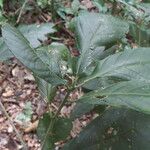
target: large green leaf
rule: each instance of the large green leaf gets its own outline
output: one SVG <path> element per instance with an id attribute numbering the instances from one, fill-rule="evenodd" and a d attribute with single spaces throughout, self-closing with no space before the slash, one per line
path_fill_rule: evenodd
<path id="1" fill-rule="evenodd" d="M 96 78 L 92 80 L 91 80 L 83 85 L 82 88 L 83 92 L 85 93 L 105 87 L 105 88 L 115 83 L 117 83 L 123 81 L 122 79 L 116 78 L 112 78 L 107 77 L 103 78 Z M 98 107 L 103 107 L 105 106 L 101 106 L 98 104 L 88 102 L 89 103 L 80 102 L 80 100 L 76 102 L 76 105 L 73 110 L 71 116 L 73 119 L 79 117 L 88 112 L 89 112 L 95 108 L 97 108 L 96 106 L 98 105 Z M 87 100 L 89 100 L 88 98 Z"/>
<path id="2" fill-rule="evenodd" d="M 52 23 L 44 23 L 39 25 L 35 24 L 27 25 L 22 25 L 18 27 L 18 28 L 23 35 L 25 36 L 32 46 L 33 47 L 35 48 L 41 45 L 41 42 L 46 41 L 44 40 L 48 40 L 47 39 L 46 35 L 52 33 L 56 32 L 56 30 L 54 28 L 54 24 Z"/>
<path id="3" fill-rule="evenodd" d="M 150 146 L 150 116 L 148 115 L 142 114 L 135 111 L 127 110 L 120 108 L 122 109 L 110 109 L 105 112 L 102 116 L 98 117 L 93 121 L 74 139 L 70 142 L 65 145 L 63 149 L 64 150 L 111 150 L 149 150 Z"/>
<path id="4" fill-rule="evenodd" d="M 71 120 L 62 118 L 57 118 L 54 123 L 53 125 L 53 129 L 49 132 L 47 138 L 46 136 L 46 140 L 45 137 L 45 136 L 48 130 L 50 123 L 52 120 L 49 115 L 50 114 L 44 114 L 43 118 L 41 119 L 40 119 L 38 127 L 37 132 L 38 135 L 41 140 L 41 144 L 45 139 L 45 144 L 44 145 L 43 150 L 52 150 L 54 147 L 54 143 L 59 141 L 61 140 L 65 140 L 69 134 L 72 128 L 72 124 Z"/>
<path id="5" fill-rule="evenodd" d="M 7 24 L 2 27 L 2 34 L 5 42 L 8 47 L 15 56 L 18 59 L 28 68 L 34 72 L 34 74 L 35 74 L 41 78 L 54 85 L 63 84 L 66 82 L 62 79 L 51 70 L 50 70 L 48 65 L 44 62 L 42 60 L 36 53 L 35 51 L 30 45 L 26 38 L 15 28 Z"/>
<path id="6" fill-rule="evenodd" d="M 63 61 L 67 61 L 69 56 L 69 51 L 65 45 L 63 44 L 54 42 L 50 45 L 39 48 L 38 48 L 36 52 L 37 54 L 42 60 L 44 62 L 49 66 L 50 70 L 53 70 L 57 75 L 61 76 L 63 71 Z"/>
<path id="7" fill-rule="evenodd" d="M 149 82 L 150 82 L 150 75 L 149 77 L 150 71 L 150 58 L 149 60 L 150 52 L 150 48 L 137 48 L 139 49 L 127 50 L 119 53 L 113 54 L 115 55 L 110 56 L 99 62 L 97 66 L 91 75 L 82 79 L 83 80 L 79 81 L 84 83 L 89 81 L 98 77 L 104 78 L 105 77 L 110 77 L 121 78 L 127 80 L 135 79 L 144 81 Z"/>
<path id="8" fill-rule="evenodd" d="M 145 13 L 145 17 L 149 17 L 150 13 L 150 0 L 149 3 L 147 3 L 143 1 L 145 3 L 140 2 L 142 3 L 139 3 L 138 7 L 142 9 Z"/>
<path id="9" fill-rule="evenodd" d="M 101 88 L 99 89 L 84 95 L 85 96 L 81 97 L 80 102 L 92 104 L 103 105 L 109 105 L 113 106 L 122 107 L 122 106 L 126 107 L 139 111 L 149 114 L 150 114 L 150 83 L 146 82 L 139 82 L 138 80 L 135 80 L 131 81 L 127 81 L 116 83 L 104 88 Z"/>
<path id="10" fill-rule="evenodd" d="M 36 48 L 41 45 L 43 41 L 47 40 L 47 36 L 45 35 L 52 33 L 54 33 L 56 30 L 52 27 L 54 27 L 54 24 L 50 23 L 42 23 L 44 24 L 36 25 L 38 24 L 26 25 L 22 25 L 18 27 L 18 28 L 22 34 L 26 37 L 32 47 Z M 8 48 L 6 44 L 4 42 L 3 38 L 0 38 L 0 61 L 3 61 L 9 59 L 14 56 Z"/>
<path id="11" fill-rule="evenodd" d="M 83 85 L 83 90 L 84 92 L 98 89 L 99 88 L 103 87 L 103 88 L 115 83 L 122 81 L 125 81 L 123 79 L 108 77 L 104 77 L 106 78 L 96 78 L 92 80 L 91 80 Z"/>
<path id="12" fill-rule="evenodd" d="M 86 93 L 90 92 L 90 91 L 98 89 L 102 87 L 103 88 L 115 83 L 121 81 L 118 79 L 111 78 L 113 79 L 106 77 L 108 78 L 96 78 L 92 80 L 91 80 L 83 85 L 82 88 L 83 92 Z M 71 118 L 74 119 L 78 117 L 80 117 L 86 113 L 89 112 L 95 108 L 97 104 L 87 103 L 81 102 L 79 101 L 81 100 L 77 101 L 75 106 L 71 114 Z M 89 100 L 88 98 L 87 100 Z"/>
<path id="13" fill-rule="evenodd" d="M 8 48 L 5 43 L 3 39 L 4 38 L 0 38 L 0 61 L 4 61 L 9 59 L 10 58 L 14 56 Z"/>
<path id="14" fill-rule="evenodd" d="M 36 54 L 40 57 L 42 61 L 48 65 L 50 70 L 53 70 L 57 75 L 62 76 L 63 72 L 63 61 L 67 61 L 69 56 L 69 52 L 67 48 L 64 44 L 55 42 L 50 45 L 39 48 L 36 50 Z M 38 87 L 41 93 L 41 96 L 49 101 L 53 100 L 54 97 L 56 92 L 56 87 L 51 85 L 51 84 L 47 82 L 40 78 L 36 77 L 36 82 L 37 80 Z"/>
<path id="15" fill-rule="evenodd" d="M 75 21 L 76 31 L 76 35 L 78 47 L 78 49 L 80 52 L 80 57 L 78 61 L 77 69 L 77 73 L 81 73 L 84 72 L 91 63 L 93 61 L 95 54 L 99 56 L 101 52 L 103 52 L 105 46 L 110 47 L 107 45 L 113 45 L 111 44 L 115 43 L 123 38 L 128 31 L 128 24 L 121 20 L 112 16 L 99 14 L 97 13 L 84 13 L 78 16 Z"/>

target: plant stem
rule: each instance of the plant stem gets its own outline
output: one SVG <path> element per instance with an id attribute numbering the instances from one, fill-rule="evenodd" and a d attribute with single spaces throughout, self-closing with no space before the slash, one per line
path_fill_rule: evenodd
<path id="1" fill-rule="evenodd" d="M 53 120 L 55 119 L 53 117 L 50 123 L 45 136 L 43 142 L 41 146 L 41 150 L 43 149 L 44 145 L 49 134 L 52 128 L 53 128 L 54 122 Z"/>
<path id="2" fill-rule="evenodd" d="M 66 102 L 71 92 L 71 91 L 72 90 L 68 91 L 64 99 L 60 105 L 55 115 L 54 114 L 54 118 L 56 118 L 60 112 L 62 108 Z"/>
<path id="3" fill-rule="evenodd" d="M 51 117 L 51 122 L 50 123 L 47 131 L 42 144 L 41 149 L 43 149 L 43 147 L 50 132 L 53 128 L 53 126 L 57 117 L 59 114 L 62 108 L 65 104 L 72 90 L 73 92 L 73 89 L 72 89 L 68 90 L 68 91 L 65 97 L 59 107 L 56 113 L 53 117 L 52 119 Z"/>
<path id="4" fill-rule="evenodd" d="M 22 6 L 18 17 L 16 23 L 18 24 L 20 21 L 21 16 L 26 5 L 28 1 L 29 0 L 25 0 L 25 1 Z"/>
<path id="5" fill-rule="evenodd" d="M 21 143 L 22 143 L 23 147 L 24 150 L 28 150 L 28 149 L 22 138 L 21 134 L 19 132 L 16 128 L 8 114 L 4 106 L 1 101 L 1 98 L 0 101 L 0 106 L 2 109 L 2 110 L 9 121 L 15 132 L 17 136 Z"/>

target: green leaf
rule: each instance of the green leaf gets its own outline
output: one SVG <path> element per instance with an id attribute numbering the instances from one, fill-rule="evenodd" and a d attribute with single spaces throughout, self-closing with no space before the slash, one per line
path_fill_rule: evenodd
<path id="1" fill-rule="evenodd" d="M 84 150 L 110 150 L 108 149 L 115 150 L 149 150 L 150 144 L 150 116 L 148 115 L 142 114 L 135 111 L 127 110 L 120 108 L 122 109 L 111 109 L 107 110 L 104 114 L 98 117 L 93 121 L 74 139 L 70 142 L 65 145 L 63 149 L 64 150 L 79 150 L 77 149 Z"/>
<path id="2" fill-rule="evenodd" d="M 147 2 L 143 3 L 139 3 L 138 7 L 139 7 L 143 10 L 144 10 L 146 16 L 149 16 L 150 14 L 150 3 L 145 3 Z"/>
<path id="3" fill-rule="evenodd" d="M 54 33 L 56 30 L 52 27 L 54 27 L 54 24 L 50 23 L 42 23 L 44 24 L 36 25 L 38 24 L 26 25 L 22 25 L 17 28 L 20 30 L 20 31 L 27 39 L 30 43 L 32 47 L 36 48 L 41 45 L 43 41 L 47 40 L 47 39 L 46 35 L 52 33 Z M 2 61 L 12 58 L 14 56 L 8 48 L 6 44 L 4 42 L 3 38 L 0 38 L 0 61 Z"/>
<path id="4" fill-rule="evenodd" d="M 46 135 L 48 129 L 51 121 L 50 120 L 50 115 L 47 113 L 42 116 L 44 117 L 40 119 L 39 122 L 37 130 L 37 134 L 39 138 L 41 141 L 42 144 L 44 140 L 46 141 L 45 142 L 43 150 L 45 150 L 52 149 L 54 146 L 54 139 L 52 137 L 52 133 L 47 134 L 49 135 L 48 138 L 45 139 L 45 135 Z"/>
<path id="5" fill-rule="evenodd" d="M 95 67 L 99 61 L 100 60 L 104 59 L 105 58 L 110 55 L 114 54 L 118 48 L 118 46 L 116 45 L 113 46 L 105 50 L 105 49 L 106 48 L 102 47 L 98 49 L 94 51 L 96 52 L 93 52 L 92 56 L 93 58 L 93 62 L 91 62 L 91 63 L 85 71 L 83 75 L 81 77 L 80 75 L 79 81 L 80 79 L 80 78 L 88 76 L 92 73 Z"/>
<path id="6" fill-rule="evenodd" d="M 54 24 L 52 23 L 44 23 L 39 25 L 35 24 L 27 25 L 22 25 L 17 28 L 20 30 L 20 31 L 24 36 L 29 41 L 32 46 L 33 47 L 35 48 L 41 45 L 41 42 L 45 41 L 46 39 L 47 41 L 47 36 L 45 35 L 56 32 L 56 30 L 54 28 Z"/>
<path id="7" fill-rule="evenodd" d="M 85 91 L 87 90 L 91 91 L 89 90 L 95 90 L 99 88 L 103 87 L 103 88 L 108 86 L 114 83 L 116 83 L 124 80 L 117 78 L 104 77 L 106 78 L 96 78 L 92 80 L 91 80 L 83 85 L 83 89 L 85 89 Z"/>
<path id="8" fill-rule="evenodd" d="M 42 144 L 44 140 L 44 139 L 46 140 L 44 146 L 43 150 L 46 150 L 54 148 L 54 143 L 59 141 L 61 140 L 65 140 L 68 136 L 72 128 L 72 124 L 70 120 L 68 119 L 61 118 L 57 118 L 54 123 L 53 128 L 48 135 L 49 136 L 45 139 L 45 136 L 51 121 L 52 121 L 52 120 L 49 115 L 50 114 L 44 114 L 43 118 L 41 119 L 40 119 L 38 127 L 37 132 L 38 135 L 41 140 Z"/>
<path id="9" fill-rule="evenodd" d="M 56 86 L 52 86 L 51 84 L 40 78 L 36 76 L 35 75 L 35 79 L 38 86 L 38 88 L 43 99 L 45 99 L 49 102 L 51 102 L 54 98 L 57 90 Z"/>
<path id="10" fill-rule="evenodd" d="M 69 58 L 69 51 L 65 45 L 60 43 L 56 43 L 56 42 L 50 45 L 42 47 L 38 49 L 37 50 L 36 52 L 37 54 L 42 60 L 44 62 L 49 66 L 50 70 L 53 70 L 57 75 L 61 76 L 63 71 L 63 61 L 67 61 Z"/>
<path id="11" fill-rule="evenodd" d="M 93 4 L 98 8 L 99 12 L 102 12 L 106 13 L 107 11 L 107 6 L 106 8 L 104 0 L 93 0 Z"/>
<path id="12" fill-rule="evenodd" d="M 74 13 L 78 13 L 79 7 L 80 9 L 80 4 L 79 0 L 73 0 L 72 4 L 71 5 L 73 12 Z"/>
<path id="13" fill-rule="evenodd" d="M 65 82 L 64 80 L 49 69 L 48 65 L 43 62 L 41 58 L 37 55 L 35 51 L 30 45 L 26 38 L 15 28 L 7 24 L 2 27 L 2 34 L 5 42 L 8 47 L 15 56 L 18 59 L 28 68 L 33 71 L 33 73 L 40 77 L 41 78 L 52 84 L 52 85 L 65 84 Z"/>
<path id="14" fill-rule="evenodd" d="M 51 102 L 53 99 L 55 95 L 57 90 L 56 86 L 52 86 L 51 84 L 40 78 L 36 76 L 34 76 L 37 84 L 38 86 L 38 88 L 43 99 L 45 99 L 49 102 Z"/>
<path id="15" fill-rule="evenodd" d="M 37 0 L 37 2 L 38 6 L 39 6 L 43 9 L 49 6 L 49 4 L 48 0 Z"/>
<path id="16" fill-rule="evenodd" d="M 80 57 L 78 61 L 77 69 L 77 73 L 80 74 L 86 70 L 93 60 L 93 55 L 94 53 L 98 55 L 102 52 L 101 51 L 102 47 L 109 46 L 110 44 L 110 46 L 123 38 L 128 31 L 128 24 L 125 22 L 119 19 L 112 16 L 99 14 L 97 13 L 82 13 L 78 18 L 77 16 L 75 24 L 76 30 L 76 35 L 77 39 L 78 49 L 80 52 Z"/>
<path id="17" fill-rule="evenodd" d="M 71 119 L 73 120 L 79 117 L 80 117 L 86 113 L 92 110 L 95 106 L 96 105 L 85 103 L 81 103 L 77 101 L 77 102 L 71 114 Z"/>
<path id="18" fill-rule="evenodd" d="M 145 113 L 150 114 L 150 83 L 148 82 L 139 82 L 138 80 L 134 80 L 132 81 L 126 81 L 110 85 L 110 86 L 103 88 L 101 88 L 99 89 L 84 95 L 85 96 L 81 97 L 80 102 L 98 105 L 108 105 L 112 106 L 121 107 L 123 106 L 132 109 Z"/>
<path id="19" fill-rule="evenodd" d="M 131 23 L 133 24 L 130 24 L 130 35 L 132 36 L 135 41 L 139 46 L 148 47 L 150 46 L 150 29 L 146 29 L 146 28 L 139 27 L 135 24 Z"/>
<path id="20" fill-rule="evenodd" d="M 3 8 L 3 0 L 0 0 L 0 7 Z"/>
<path id="21" fill-rule="evenodd" d="M 125 80 L 130 80 L 135 79 L 148 82 L 150 81 L 149 71 L 150 63 L 149 54 L 150 56 L 150 48 L 137 48 L 139 49 L 128 50 L 112 55 L 99 62 L 97 66 L 91 75 L 82 79 L 80 82 L 84 82 L 84 83 L 96 78 L 101 77 L 99 78 L 110 77 L 121 78 Z"/>
<path id="22" fill-rule="evenodd" d="M 9 59 L 14 56 L 8 48 L 5 43 L 3 39 L 4 38 L 0 38 L 0 61 L 4 61 Z"/>

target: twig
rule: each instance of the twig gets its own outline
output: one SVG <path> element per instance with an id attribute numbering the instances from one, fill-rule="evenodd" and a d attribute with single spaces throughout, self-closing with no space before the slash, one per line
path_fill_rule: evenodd
<path id="1" fill-rule="evenodd" d="M 68 92 L 65 97 L 61 104 L 60 105 L 55 115 L 54 114 L 54 118 L 56 118 L 60 112 L 62 108 L 66 102 L 71 92 L 72 91 L 68 91 Z"/>
<path id="2" fill-rule="evenodd" d="M 20 19 L 22 15 L 24 9 L 28 1 L 29 0 L 25 0 L 25 1 L 22 6 L 18 17 L 16 23 L 18 24 L 20 21 Z"/>
<path id="3" fill-rule="evenodd" d="M 0 100 L 0 106 L 5 115 L 9 121 L 14 130 L 16 134 L 16 135 L 20 141 L 22 143 L 23 147 L 24 150 L 28 150 L 28 149 L 22 138 L 21 134 L 19 132 L 16 128 L 8 114 L 4 106 L 1 101 L 1 97 Z"/>

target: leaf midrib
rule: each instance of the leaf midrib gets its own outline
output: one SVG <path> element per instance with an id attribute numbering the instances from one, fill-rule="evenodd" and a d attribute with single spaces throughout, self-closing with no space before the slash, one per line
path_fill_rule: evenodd
<path id="1" fill-rule="evenodd" d="M 8 26 L 4 26 L 7 27 L 8 30 L 8 27 L 12 29 L 8 31 L 12 33 L 10 34 L 14 34 L 18 39 L 19 37 L 19 40 L 23 41 L 27 46 L 28 48 L 32 50 L 33 54 L 35 54 L 36 57 L 41 60 L 42 63 L 47 67 L 50 74 L 54 76 L 54 73 L 50 71 L 49 67 L 37 54 L 34 49 L 34 47 L 33 49 L 29 42 L 22 33 L 18 30 L 19 36 L 18 35 L 15 31 L 14 33 L 14 29 L 10 26 L 6 25 Z M 57 78 L 61 80 L 61 79 L 57 74 L 56 76 Z M 6 28 L 4 29 L 3 27 L 3 30 L 6 30 Z M 6 41 L 7 39 L 3 37 Z M 10 51 L 15 55 L 11 50 Z M 8 47 L 10 50 L 9 46 Z"/>
<path id="2" fill-rule="evenodd" d="M 109 72 L 113 71 L 113 72 L 118 70 L 122 67 L 122 69 L 124 65 L 121 65 L 121 66 L 117 66 L 116 69 L 112 68 L 112 69 L 108 71 L 103 73 L 104 74 L 99 74 L 97 73 L 93 76 L 92 74 L 91 77 L 90 77 L 86 79 L 85 79 L 83 83 L 81 83 L 81 85 L 85 84 L 85 83 L 90 81 L 91 80 L 95 78 L 98 78 L 105 77 L 106 74 L 110 75 Z M 133 66 L 139 64 L 138 62 L 136 63 L 132 63 L 127 65 L 126 67 Z M 143 65 L 150 63 L 150 59 L 149 61 L 142 62 L 142 66 Z M 145 81 L 150 81 L 150 80 L 143 78 Z M 124 68 L 125 68 L 125 67 L 124 66 Z"/>
<path id="3" fill-rule="evenodd" d="M 125 93 L 118 92 L 116 93 L 104 93 L 100 95 L 94 95 L 95 97 L 102 96 L 107 96 L 101 99 L 103 99 L 107 97 L 108 96 L 112 96 L 115 95 L 113 96 L 119 95 L 117 96 L 122 95 L 128 96 L 128 95 L 141 96 L 150 96 L 150 93 L 145 94 L 147 93 L 143 94 L 145 93 L 141 94 L 143 93 L 129 93 L 131 92 Z"/>
<path id="4" fill-rule="evenodd" d="M 86 54 L 88 50 L 89 52 L 91 45 L 91 44 L 93 40 L 97 33 L 97 32 L 101 25 L 101 23 L 100 21 L 94 33 L 92 31 L 92 36 L 90 37 L 88 41 L 90 41 L 87 47 L 87 50 L 85 47 L 85 50 L 83 50 L 80 58 L 79 59 L 78 67 L 77 71 L 77 75 L 80 69 L 81 64 L 84 59 L 83 59 L 85 55 L 85 52 Z"/>

